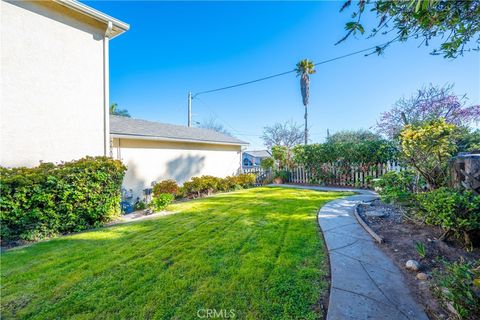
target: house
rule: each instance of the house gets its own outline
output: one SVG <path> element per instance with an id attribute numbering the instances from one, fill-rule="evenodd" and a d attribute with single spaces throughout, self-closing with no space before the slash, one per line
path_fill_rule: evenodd
<path id="1" fill-rule="evenodd" d="M 142 197 L 142 190 L 151 186 L 151 182 L 170 178 L 182 183 L 193 176 L 206 174 L 221 177 L 238 173 L 241 167 L 241 152 L 246 143 L 235 138 L 209 130 L 164 124 L 109 115 L 109 41 L 128 30 L 129 25 L 83 4 L 72 0 L 24 1 L 9 1 L 1 0 L 1 77 L 0 136 L 0 165 L 6 167 L 35 166 L 42 162 L 55 162 L 68 161 L 88 156 L 112 156 L 123 161 L 128 167 L 124 183 L 124 189 L 131 189 L 135 196 Z"/>
<path id="2" fill-rule="evenodd" d="M 241 166 L 241 153 L 247 143 L 231 136 L 207 129 L 182 126 L 111 115 L 110 120 L 110 130 L 112 141 L 112 153 L 113 157 L 120 160 L 128 167 L 123 185 L 126 190 L 131 190 L 131 196 L 133 200 L 137 198 L 143 199 L 143 190 L 151 187 L 153 182 L 166 179 L 173 179 L 182 184 L 193 176 L 208 175 L 223 177 L 239 173 Z"/>
<path id="3" fill-rule="evenodd" d="M 79 2 L 70 0 L 28 1 L 9 1 L 1 0 L 1 80 L 0 121 L 0 165 L 9 167 L 38 165 L 40 161 L 51 162 L 67 161 L 87 156 L 109 155 L 109 41 L 128 30 L 129 25 Z"/>
<path id="4" fill-rule="evenodd" d="M 261 160 L 272 156 L 270 151 L 268 150 L 258 150 L 256 151 L 245 151 L 243 154 L 242 160 L 243 168 L 251 168 L 260 166 Z"/>

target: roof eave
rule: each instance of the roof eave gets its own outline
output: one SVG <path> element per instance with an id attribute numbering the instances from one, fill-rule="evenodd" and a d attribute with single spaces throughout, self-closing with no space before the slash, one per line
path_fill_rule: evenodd
<path id="1" fill-rule="evenodd" d="M 176 142 L 197 143 L 201 144 L 222 145 L 245 146 L 250 144 L 246 142 L 231 142 L 217 141 L 203 140 L 187 139 L 173 138 L 153 136 L 138 135 L 128 134 L 112 133 L 109 135 L 113 138 L 127 139 L 146 140 L 157 141 Z"/>
<path id="2" fill-rule="evenodd" d="M 103 13 L 97 10 L 77 1 L 73 0 L 52 0 L 70 9 L 90 17 L 96 20 L 104 23 L 108 25 L 109 22 L 112 22 L 113 28 L 110 34 L 109 38 L 113 38 L 123 33 L 130 29 L 130 25 L 124 22 Z"/>

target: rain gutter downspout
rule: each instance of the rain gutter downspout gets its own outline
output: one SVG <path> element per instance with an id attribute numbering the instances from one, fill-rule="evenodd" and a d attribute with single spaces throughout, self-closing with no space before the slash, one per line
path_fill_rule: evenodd
<path id="1" fill-rule="evenodd" d="M 103 40 L 103 85 L 104 99 L 103 103 L 104 107 L 104 156 L 110 157 L 112 156 L 111 152 L 110 129 L 110 123 L 109 90 L 109 40 L 113 27 L 112 21 L 108 21 L 107 28 L 104 35 Z"/>

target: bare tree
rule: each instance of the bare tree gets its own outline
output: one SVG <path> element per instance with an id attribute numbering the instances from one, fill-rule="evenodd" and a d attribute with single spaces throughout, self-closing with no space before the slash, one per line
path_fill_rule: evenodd
<path id="1" fill-rule="evenodd" d="M 215 118 L 211 117 L 206 120 L 200 123 L 199 126 L 201 128 L 209 129 L 223 134 L 230 135 L 231 137 L 231 133 L 220 123 L 215 120 Z"/>
<path id="2" fill-rule="evenodd" d="M 301 126 L 292 121 L 281 123 L 276 123 L 272 126 L 268 126 L 264 127 L 264 131 L 262 137 L 265 146 L 270 149 L 274 146 L 285 146 L 289 149 L 298 144 L 301 144 L 304 137 Z"/>

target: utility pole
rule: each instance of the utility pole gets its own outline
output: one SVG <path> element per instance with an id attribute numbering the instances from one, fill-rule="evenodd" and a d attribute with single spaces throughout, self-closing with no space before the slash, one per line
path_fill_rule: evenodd
<path id="1" fill-rule="evenodd" d="M 192 115 L 191 104 L 192 106 L 192 94 L 190 91 L 188 94 L 188 127 L 191 127 Z"/>

